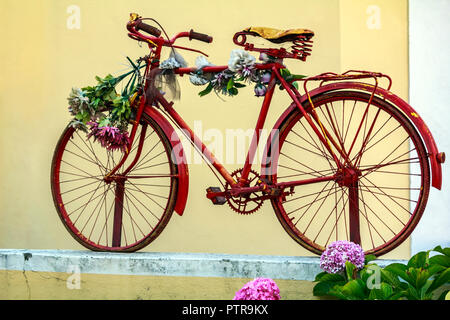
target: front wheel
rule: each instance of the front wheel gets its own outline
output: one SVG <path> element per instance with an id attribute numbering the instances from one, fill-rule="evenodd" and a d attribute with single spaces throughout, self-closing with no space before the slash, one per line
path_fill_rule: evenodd
<path id="1" fill-rule="evenodd" d="M 147 115 L 143 115 L 135 140 L 125 165 L 110 180 L 104 177 L 118 164 L 123 155 L 121 151 L 108 151 L 92 139 L 87 139 L 85 133 L 68 126 L 62 134 L 54 153 L 51 171 L 51 183 L 53 198 L 58 214 L 69 233 L 82 245 L 89 249 L 97 251 L 135 251 L 143 248 L 158 237 L 167 224 L 173 212 L 178 188 L 177 167 L 171 160 L 172 145 L 157 123 Z M 134 158 L 139 149 L 137 145 L 141 134 L 146 136 L 139 159 L 131 171 L 124 175 L 121 175 Z"/>
<path id="2" fill-rule="evenodd" d="M 360 244 L 367 254 L 382 255 L 392 250 L 404 241 L 411 233 L 421 217 L 427 202 L 430 186 L 429 164 L 426 151 L 420 136 L 405 115 L 396 107 L 381 99 L 375 97 L 369 106 L 370 95 L 362 92 L 348 91 L 337 91 L 322 94 L 313 99 L 314 108 L 323 127 L 343 151 L 343 155 L 332 147 L 341 164 L 340 168 L 317 137 L 298 108 L 294 108 L 277 129 L 278 155 L 271 147 L 268 156 L 277 157 L 272 163 L 268 177 L 272 183 L 335 176 L 333 180 L 299 186 L 286 191 L 281 197 L 272 200 L 272 205 L 279 220 L 284 228 L 293 239 L 307 249 L 320 255 L 330 243 L 336 240 L 347 240 Z M 309 102 L 305 102 L 304 108 L 311 115 L 313 111 Z"/>

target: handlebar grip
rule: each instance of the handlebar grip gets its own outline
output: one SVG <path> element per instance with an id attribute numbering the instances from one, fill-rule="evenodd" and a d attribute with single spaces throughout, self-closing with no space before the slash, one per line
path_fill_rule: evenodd
<path id="1" fill-rule="evenodd" d="M 211 43 L 213 40 L 214 39 L 210 36 L 209 35 L 196 32 L 191 29 L 189 33 L 189 40 L 195 39 L 201 41 L 208 43 Z"/>
<path id="2" fill-rule="evenodd" d="M 136 23 L 136 29 L 137 31 L 142 30 L 156 37 L 159 37 L 161 34 L 161 30 L 160 30 L 157 28 L 150 25 L 146 24 L 141 21 L 140 21 Z"/>

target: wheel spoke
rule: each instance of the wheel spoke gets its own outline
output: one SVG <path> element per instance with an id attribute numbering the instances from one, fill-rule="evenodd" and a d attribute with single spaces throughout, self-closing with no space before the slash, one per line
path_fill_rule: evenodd
<path id="1" fill-rule="evenodd" d="M 366 253 L 383 254 L 393 249 L 408 237 L 418 222 L 423 211 L 430 185 L 428 156 L 420 137 L 415 128 L 401 111 L 384 100 L 361 92 L 350 92 L 338 91 L 324 94 L 313 98 L 314 106 L 316 112 L 312 119 L 317 122 L 319 116 L 325 131 L 334 140 L 333 147 L 340 150 L 338 159 L 341 163 L 337 166 L 325 150 L 323 145 L 311 131 L 299 111 L 293 110 L 280 127 L 279 157 L 277 163 L 279 169 L 271 178 L 272 183 L 288 182 L 310 176 L 316 178 L 332 175 L 336 178 L 321 185 L 313 184 L 303 184 L 289 189 L 278 199 L 272 201 L 275 212 L 290 236 L 306 248 L 318 254 L 333 240 L 348 240 L 360 244 Z M 307 101 L 305 111 L 312 113 Z"/>
<path id="2" fill-rule="evenodd" d="M 138 170 L 136 174 L 123 174 L 127 163 L 108 179 L 103 178 L 122 160 L 123 153 L 104 149 L 99 143 L 93 142 L 68 126 L 57 146 L 52 167 L 52 189 L 56 207 L 64 224 L 72 235 L 82 244 L 90 249 L 108 251 L 135 251 L 153 241 L 165 227 L 174 209 L 176 198 L 173 194 L 176 190 L 177 184 L 171 182 L 179 177 L 170 160 L 171 147 L 167 140 L 160 138 L 163 131 L 153 122 L 148 122 L 149 128 L 145 136 L 146 142 L 139 150 L 135 139 L 132 145 L 127 161 L 134 159 L 138 151 L 142 151 L 133 170 Z"/>

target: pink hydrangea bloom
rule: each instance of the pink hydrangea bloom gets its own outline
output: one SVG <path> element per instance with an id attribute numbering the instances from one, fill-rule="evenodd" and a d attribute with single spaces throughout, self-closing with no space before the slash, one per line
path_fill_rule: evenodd
<path id="1" fill-rule="evenodd" d="M 348 261 L 355 265 L 358 269 L 362 269 L 364 267 L 365 257 L 363 249 L 359 245 L 349 241 L 342 240 L 336 241 L 330 244 L 327 248 L 322 254 L 320 260 L 320 268 L 329 273 L 337 273 L 345 269 L 345 262 Z"/>
<path id="2" fill-rule="evenodd" d="M 125 153 L 126 148 L 129 143 L 129 139 L 128 132 L 121 132 L 119 128 L 115 127 L 107 126 L 99 127 L 97 123 L 93 122 L 89 122 L 86 124 L 90 125 L 91 132 L 87 135 L 89 139 L 92 135 L 94 137 L 94 141 L 98 141 L 101 145 L 109 150 L 120 150 Z"/>
<path id="3" fill-rule="evenodd" d="M 246 284 L 238 291 L 237 291 L 233 300 L 281 300 L 280 291 L 277 285 L 272 279 L 268 278 L 256 278 Z"/>

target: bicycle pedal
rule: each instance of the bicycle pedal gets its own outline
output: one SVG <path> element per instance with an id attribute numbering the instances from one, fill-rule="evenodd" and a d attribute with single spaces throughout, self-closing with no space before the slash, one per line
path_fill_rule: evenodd
<path id="1" fill-rule="evenodd" d="M 208 199 L 210 199 L 213 203 L 215 205 L 223 205 L 227 201 L 225 195 L 224 197 L 224 192 L 221 191 L 220 187 L 210 187 L 206 189 L 207 193 L 206 195 Z"/>

